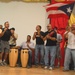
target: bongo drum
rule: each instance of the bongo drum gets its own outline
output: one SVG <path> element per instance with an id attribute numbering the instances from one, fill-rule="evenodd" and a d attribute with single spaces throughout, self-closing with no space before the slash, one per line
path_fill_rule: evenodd
<path id="1" fill-rule="evenodd" d="M 26 67 L 28 62 L 28 49 L 22 49 L 21 52 L 21 61 L 22 67 Z"/>
<path id="2" fill-rule="evenodd" d="M 9 56 L 9 64 L 11 67 L 15 67 L 17 62 L 18 56 L 18 49 L 10 49 Z"/>

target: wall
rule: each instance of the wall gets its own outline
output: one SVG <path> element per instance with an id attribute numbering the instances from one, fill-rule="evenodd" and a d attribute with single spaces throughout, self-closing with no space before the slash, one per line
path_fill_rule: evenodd
<path id="1" fill-rule="evenodd" d="M 35 31 L 35 28 L 37 24 L 40 24 L 42 26 L 42 30 L 45 31 L 46 29 L 46 25 L 48 24 L 47 15 L 44 7 L 43 6 L 49 3 L 27 3 L 21 2 L 11 1 L 13 2 L 4 3 L 0 2 L 0 24 L 2 24 L 3 25 L 5 21 L 9 21 L 10 25 L 10 29 L 11 27 L 15 27 L 16 31 L 16 32 L 18 35 L 17 45 L 19 45 L 24 41 L 26 40 L 26 36 L 29 34 L 32 36 Z"/>

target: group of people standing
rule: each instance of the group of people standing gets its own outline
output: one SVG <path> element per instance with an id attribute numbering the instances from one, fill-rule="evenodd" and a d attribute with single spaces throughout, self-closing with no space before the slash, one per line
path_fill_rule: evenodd
<path id="1" fill-rule="evenodd" d="M 34 32 L 32 39 L 35 40 L 36 38 L 36 44 L 35 46 L 33 42 L 31 42 L 31 36 L 29 35 L 27 35 L 27 40 L 24 42 L 19 46 L 18 45 L 18 49 L 27 48 L 28 48 L 29 52 L 29 56 L 28 65 L 27 65 L 29 68 L 32 67 L 32 50 L 35 50 L 35 56 L 34 54 L 35 58 L 35 65 L 37 68 L 39 64 L 46 69 L 48 68 L 52 70 L 54 67 L 54 63 L 56 55 L 57 41 L 59 44 L 60 40 L 61 42 L 62 38 L 60 34 L 59 41 L 59 42 L 58 42 L 57 35 L 57 27 L 54 31 L 52 28 L 51 24 L 50 24 L 48 25 L 47 26 L 47 31 L 45 32 L 41 31 L 42 27 L 39 25 L 36 26 L 36 32 Z M 1 57 L 0 61 L 0 65 L 7 65 L 6 61 L 7 59 L 8 54 L 10 49 L 11 48 L 16 46 L 16 41 L 18 37 L 18 36 L 15 32 L 15 28 L 10 28 L 9 30 L 9 23 L 8 21 L 4 23 L 4 28 L 1 27 L 0 30 L 0 56 L 1 54 L 0 58 Z M 39 55 L 40 53 L 40 64 L 39 61 L 38 55 Z M 50 58 L 49 56 L 50 53 Z M 46 40 L 46 44 L 45 42 Z M 59 46 L 60 48 L 60 45 Z"/>
<path id="2" fill-rule="evenodd" d="M 35 50 L 35 56 L 34 54 L 35 62 L 35 67 L 38 67 L 38 65 L 42 65 L 40 66 L 45 68 L 43 69 L 48 69 L 48 67 L 50 71 L 51 70 L 54 68 L 54 64 L 56 56 L 57 54 L 58 60 L 59 62 L 60 54 L 60 43 L 62 39 L 62 36 L 61 35 L 57 33 L 57 28 L 53 29 L 52 28 L 51 24 L 48 24 L 47 27 L 47 31 L 45 32 L 44 33 L 41 29 L 43 28 L 39 25 L 36 26 L 36 30 L 33 35 L 32 39 L 37 41 L 35 41 L 36 43 L 34 47 L 34 43 L 31 42 L 31 36 L 29 35 L 27 35 L 27 40 L 20 45 L 19 48 L 22 48 L 20 49 L 24 48 L 28 48 L 29 50 L 29 58 L 27 67 L 29 68 L 32 67 L 32 53 L 33 51 L 31 50 Z M 39 60 L 39 54 L 40 56 L 40 63 Z M 58 62 L 58 67 L 60 65 Z"/>
<path id="3" fill-rule="evenodd" d="M 57 54 L 57 51 L 59 52 L 60 48 L 60 44 L 58 43 L 60 43 L 62 39 L 61 35 L 57 33 L 57 28 L 53 29 L 52 28 L 51 24 L 48 24 L 47 27 L 47 31 L 46 32 L 42 32 L 41 30 L 41 26 L 39 25 L 36 26 L 36 32 L 34 32 L 33 39 L 33 40 L 36 39 L 35 53 L 35 66 L 38 67 L 39 63 L 38 56 L 40 52 L 41 59 L 40 57 L 40 64 L 43 68 L 44 65 L 44 69 L 47 69 L 52 70 L 54 68 L 54 64 L 56 56 L 57 55 L 58 56 L 58 60 L 60 56 Z M 58 34 L 58 38 L 57 36 Z M 57 46 L 58 44 L 58 48 Z"/>
<path id="4" fill-rule="evenodd" d="M 60 50 L 60 44 L 62 41 L 62 36 L 57 32 L 57 28 L 52 29 L 52 28 L 51 24 L 48 24 L 47 27 L 47 31 L 45 32 L 44 33 L 41 29 L 43 28 L 39 25 L 36 26 L 36 30 L 33 35 L 32 39 L 37 41 L 36 42 L 35 46 L 33 42 L 31 42 L 31 36 L 29 35 L 27 35 L 27 40 L 23 42 L 20 46 L 17 46 L 17 47 L 19 50 L 27 48 L 29 52 L 27 53 L 29 53 L 29 57 L 27 67 L 30 68 L 32 67 L 32 53 L 34 49 L 35 53 L 35 56 L 34 54 L 35 60 L 35 67 L 38 67 L 39 64 L 45 69 L 53 70 L 55 65 L 54 63 L 55 61 L 56 56 L 58 60 L 58 67 L 60 66 L 60 62 L 59 61 L 61 57 Z M 13 28 L 9 29 L 9 22 L 5 22 L 4 24 L 4 28 L 1 28 L 0 26 L 0 54 L 1 56 L 0 65 L 7 65 L 6 60 L 8 54 L 10 49 L 11 48 L 16 46 L 16 41 L 18 37 L 18 36 L 15 32 L 15 28 Z M 73 27 L 71 28 L 70 29 L 70 30 L 65 33 L 64 36 L 67 40 L 68 38 L 68 42 L 67 47 L 65 53 L 64 69 L 64 71 L 68 71 L 69 69 L 69 67 L 71 55 L 71 53 L 73 58 L 74 64 L 74 71 L 75 69 L 75 46 L 74 47 L 75 43 L 75 28 Z M 2 61 L 3 53 L 5 52 L 3 60 Z M 20 61 L 18 61 L 18 64 L 21 65 Z M 40 55 L 40 63 L 39 60 L 39 53 Z M 17 59 L 20 59 L 20 55 L 19 58 Z"/>

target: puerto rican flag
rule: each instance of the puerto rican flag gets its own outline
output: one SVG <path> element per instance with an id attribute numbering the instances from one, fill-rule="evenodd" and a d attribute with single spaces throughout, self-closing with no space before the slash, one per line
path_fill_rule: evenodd
<path id="1" fill-rule="evenodd" d="M 69 3 L 71 4 L 67 3 L 55 3 L 53 4 L 49 4 L 45 6 L 44 6 L 46 10 L 48 18 L 57 17 L 61 17 L 59 16 L 64 17 L 70 18 L 69 17 L 67 14 L 69 14 L 64 12 L 71 11 L 72 11 L 74 4 L 75 3 Z M 59 10 L 59 8 L 60 8 L 60 9 Z M 63 12 L 63 10 L 64 10 L 64 11 Z"/>
<path id="2" fill-rule="evenodd" d="M 61 10 L 58 10 L 58 8 L 67 4 L 68 3 L 55 3 L 53 4 L 49 4 L 45 6 L 44 6 L 46 10 L 48 18 L 57 17 L 62 15 L 67 17 L 65 13 Z"/>

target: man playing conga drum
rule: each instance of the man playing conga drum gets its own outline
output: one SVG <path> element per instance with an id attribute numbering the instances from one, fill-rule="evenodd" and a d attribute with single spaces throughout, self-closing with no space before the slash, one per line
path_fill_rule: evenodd
<path id="1" fill-rule="evenodd" d="M 22 49 L 28 49 L 29 53 L 28 51 L 29 55 L 29 56 L 27 68 L 31 68 L 32 66 L 32 50 L 34 50 L 34 43 L 31 42 L 31 36 L 29 35 L 27 35 L 27 41 L 22 43 L 20 47 Z"/>

